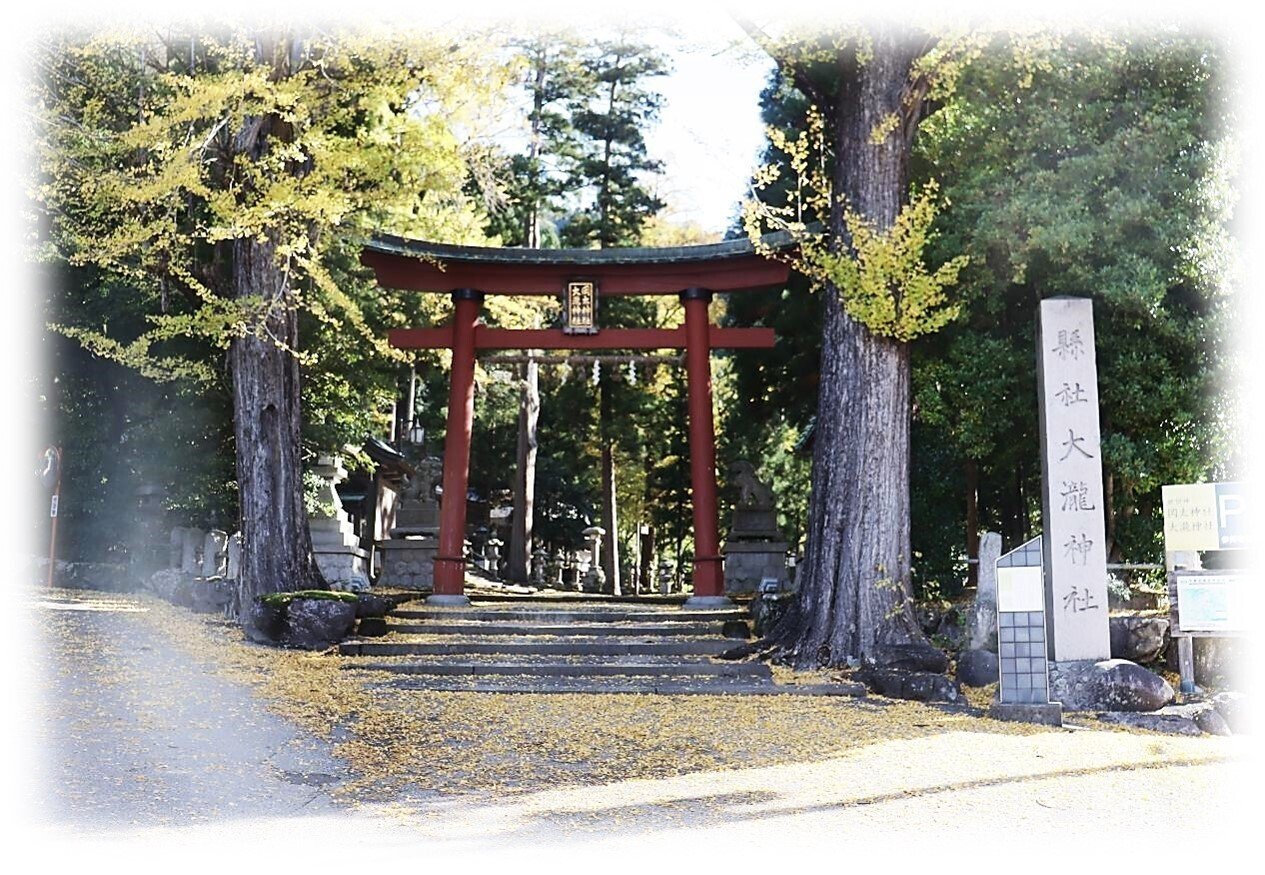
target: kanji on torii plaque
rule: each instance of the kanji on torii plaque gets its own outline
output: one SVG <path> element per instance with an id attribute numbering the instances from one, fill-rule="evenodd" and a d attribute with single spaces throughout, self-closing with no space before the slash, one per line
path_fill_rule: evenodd
<path id="1" fill-rule="evenodd" d="M 451 348 L 452 366 L 444 455 L 443 496 L 467 495 L 475 355 L 478 350 L 614 349 L 619 350 L 685 349 L 694 532 L 694 606 L 726 603 L 718 531 L 710 357 L 712 348 L 771 348 L 776 341 L 772 328 L 722 328 L 709 324 L 708 304 L 714 294 L 784 284 L 790 272 L 786 263 L 757 253 L 748 241 L 662 249 L 538 250 L 453 246 L 382 236 L 365 247 L 360 260 L 373 269 L 381 286 L 425 292 L 450 291 L 454 304 L 454 320 L 442 327 L 397 329 L 389 333 L 389 343 L 398 348 Z M 486 294 L 563 296 L 568 316 L 567 327 L 546 329 L 501 329 L 479 325 L 479 308 Z M 442 501 L 439 546 L 435 558 L 433 602 L 440 604 L 464 604 L 464 559 L 465 501 Z M 685 323 L 674 328 L 600 328 L 599 305 L 602 296 L 677 293 L 684 304 Z M 762 250 L 784 248 L 792 241 L 782 234 L 765 239 Z"/>

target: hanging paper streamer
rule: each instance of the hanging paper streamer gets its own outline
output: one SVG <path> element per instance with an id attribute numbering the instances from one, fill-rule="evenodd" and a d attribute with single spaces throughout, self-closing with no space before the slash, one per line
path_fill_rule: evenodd
<path id="1" fill-rule="evenodd" d="M 601 374 L 600 361 L 596 360 L 593 363 L 591 381 L 593 385 L 597 385 L 599 383 Z"/>
<path id="2" fill-rule="evenodd" d="M 637 381 L 637 376 L 636 365 L 634 361 L 630 360 L 627 366 L 628 380 L 631 385 L 636 385 Z"/>

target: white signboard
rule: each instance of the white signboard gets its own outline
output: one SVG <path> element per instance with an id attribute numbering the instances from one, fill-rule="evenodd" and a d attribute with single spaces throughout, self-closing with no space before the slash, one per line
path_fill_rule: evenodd
<path id="1" fill-rule="evenodd" d="M 1245 613 L 1243 606 L 1245 580 L 1243 576 L 1232 574 L 1201 574 L 1177 577 L 1177 602 L 1178 626 L 1182 633 L 1199 632 L 1236 632 L 1245 631 Z"/>
<path id="2" fill-rule="evenodd" d="M 1051 629 L 1050 648 L 1052 661 L 1108 659 L 1110 654 L 1099 413 L 1092 303 L 1088 298 L 1055 297 L 1040 301 L 1038 357 L 1043 473 L 1043 512 L 1046 577 L 1046 612 Z"/>
<path id="3" fill-rule="evenodd" d="M 1163 485 L 1164 534 L 1166 552 L 1187 551 L 1211 551 L 1247 548 L 1246 521 L 1248 506 L 1244 484 L 1232 482 L 1171 485 Z"/>

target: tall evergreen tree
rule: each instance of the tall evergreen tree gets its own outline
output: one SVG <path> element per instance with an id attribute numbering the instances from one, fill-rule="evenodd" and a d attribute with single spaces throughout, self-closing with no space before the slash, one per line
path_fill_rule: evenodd
<path id="1" fill-rule="evenodd" d="M 444 221 L 454 238 L 474 230 L 474 213 L 461 191 L 466 163 L 444 117 L 417 111 L 425 99 L 440 105 L 500 81 L 475 47 L 454 53 L 449 42 L 345 30 L 314 34 L 236 31 L 220 34 L 170 33 L 157 40 L 124 34 L 54 38 L 40 49 L 40 63 L 50 74 L 38 80 L 44 201 L 53 245 L 73 264 L 94 264 L 120 281 L 116 293 L 148 314 L 139 333 L 123 337 L 78 320 L 82 313 L 52 313 L 57 329 L 96 353 L 160 378 L 213 379 L 215 358 L 171 347 L 178 338 L 192 338 L 227 357 L 232 386 L 240 523 L 243 536 L 240 594 L 243 602 L 260 593 L 320 585 L 311 554 L 302 494 L 300 311 L 327 327 L 348 327 L 383 358 L 395 356 L 366 321 L 366 312 L 338 279 L 348 244 L 371 230 L 438 230 Z M 129 68 L 137 90 L 121 96 L 112 72 Z"/>

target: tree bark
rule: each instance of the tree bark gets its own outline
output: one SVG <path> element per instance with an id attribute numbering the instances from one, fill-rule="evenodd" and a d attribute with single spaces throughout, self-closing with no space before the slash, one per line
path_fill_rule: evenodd
<path id="1" fill-rule="evenodd" d="M 536 458 L 538 445 L 537 426 L 540 403 L 538 384 L 538 364 L 530 359 L 523 367 L 518 424 L 517 465 L 514 485 L 508 568 L 508 579 L 521 583 L 528 583 L 530 575 L 530 559 L 533 546 L 534 500 Z"/>
<path id="2" fill-rule="evenodd" d="M 300 373 L 296 352 L 299 348 L 298 314 L 289 284 L 289 272 L 278 258 L 279 231 L 271 228 L 260 235 L 245 236 L 231 241 L 231 292 L 236 299 L 260 300 L 267 306 L 260 331 L 233 340 L 229 353 L 234 395 L 234 427 L 242 545 L 238 593 L 243 620 L 249 616 L 245 608 L 255 596 L 272 592 L 327 587 L 314 561 L 303 497 L 301 446 Z M 276 114 L 246 117 L 231 143 L 234 157 L 257 163 L 277 144 L 293 140 L 293 126 Z M 256 41 L 257 60 L 272 66 L 272 80 L 282 79 L 296 68 L 300 42 L 292 38 L 268 36 Z M 306 173 L 311 167 L 298 162 L 288 169 L 297 176 Z"/>
<path id="3" fill-rule="evenodd" d="M 239 604 L 244 608 L 253 597 L 271 592 L 326 587 L 314 562 L 303 497 L 300 433 L 300 379 L 298 361 L 291 351 L 298 348 L 298 312 L 290 305 L 286 274 L 277 262 L 275 241 L 249 238 L 233 241 L 232 282 L 237 298 L 258 297 L 271 304 L 262 338 L 249 335 L 233 341 L 230 351 L 234 398 L 234 420 L 242 547 L 239 586 Z"/>
<path id="4" fill-rule="evenodd" d="M 909 480 L 910 364 L 908 345 L 872 333 L 845 313 L 837 288 L 827 285 L 822 298 L 824 310 L 820 384 L 806 550 L 797 602 L 772 635 L 796 667 L 933 662 L 933 652 L 912 613 Z M 859 63 L 854 49 L 841 52 L 839 84 L 833 107 L 834 189 L 848 207 L 884 230 L 892 225 L 906 197 L 908 178 L 909 138 L 897 130 L 875 145 L 870 135 L 892 112 L 902 112 L 901 95 L 917 53 L 892 32 L 874 30 L 871 56 Z M 837 196 L 830 220 L 832 238 L 836 246 L 848 245 L 842 210 Z"/>

